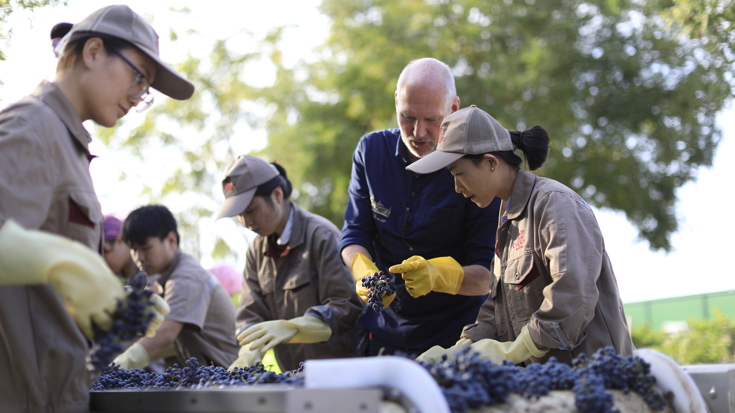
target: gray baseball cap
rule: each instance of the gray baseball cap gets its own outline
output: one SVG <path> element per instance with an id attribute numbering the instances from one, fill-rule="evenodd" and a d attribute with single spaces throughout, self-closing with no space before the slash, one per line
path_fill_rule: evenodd
<path id="1" fill-rule="evenodd" d="M 254 156 L 242 155 L 230 162 L 226 168 L 225 173 L 225 177 L 222 182 L 222 187 L 225 199 L 215 216 L 215 220 L 225 217 L 233 217 L 242 213 L 249 205 L 259 185 L 263 184 L 274 178 L 280 174 L 277 168 L 272 164 Z"/>
<path id="2" fill-rule="evenodd" d="M 482 154 L 498 151 L 510 151 L 514 149 L 509 131 L 490 115 L 472 104 L 447 116 L 443 120 L 436 150 L 409 165 L 406 169 L 422 174 L 430 173 L 447 166 L 465 155 Z"/>
<path id="3" fill-rule="evenodd" d="M 159 37 L 151 25 L 126 5 L 111 5 L 97 10 L 84 19 L 73 26 L 69 33 L 69 40 L 83 35 L 87 32 L 104 34 L 112 36 L 128 41 L 158 64 L 158 72 L 151 87 L 172 98 L 179 100 L 184 100 L 191 97 L 195 89 L 193 84 L 167 64 L 163 62 L 159 56 Z"/>

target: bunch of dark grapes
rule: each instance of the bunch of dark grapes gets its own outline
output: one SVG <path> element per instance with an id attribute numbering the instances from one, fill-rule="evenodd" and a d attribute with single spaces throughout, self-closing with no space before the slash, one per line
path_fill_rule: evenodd
<path id="1" fill-rule="evenodd" d="M 131 278 L 125 288 L 126 295 L 123 300 L 118 300 L 117 307 L 112 316 L 112 324 L 109 331 L 104 331 L 93 324 L 94 337 L 92 346 L 87 356 L 87 365 L 90 370 L 102 371 L 111 363 L 115 356 L 124 350 L 122 342 L 134 339 L 145 333 L 154 314 L 152 309 L 153 305 L 150 299 L 152 292 L 146 289 L 146 275 L 141 272 Z"/>
<path id="2" fill-rule="evenodd" d="M 665 399 L 655 386 L 655 377 L 650 375 L 650 365 L 638 356 L 630 356 L 624 357 L 617 353 L 613 347 L 605 347 L 594 353 L 589 359 L 585 357 L 578 357 L 573 363 L 576 369 L 593 371 L 603 379 L 605 388 L 620 390 L 627 394 L 632 391 L 640 395 L 653 410 L 662 410 L 667 404 Z"/>
<path id="3" fill-rule="evenodd" d="M 574 359 L 571 366 L 551 358 L 545 363 L 535 363 L 525 367 L 517 366 L 507 360 L 501 364 L 479 359 L 479 353 L 472 353 L 470 346 L 448 355 L 443 355 L 438 362 L 418 361 L 422 366 L 427 369 L 442 389 L 452 412 L 459 413 L 482 406 L 504 402 L 511 393 L 516 393 L 530 399 L 538 399 L 553 390 L 572 390 L 575 395 L 575 406 L 580 413 L 613 413 L 614 399 L 606 389 L 617 389 L 627 393 L 631 391 L 640 394 L 653 410 L 662 410 L 666 405 L 665 399 L 654 386 L 655 378 L 650 375 L 650 366 L 638 356 L 622 357 L 611 347 L 602 348 L 588 358 L 583 354 Z"/>
<path id="4" fill-rule="evenodd" d="M 168 368 L 162 373 L 152 373 L 142 369 L 135 369 L 123 370 L 116 366 L 111 366 L 104 370 L 97 381 L 89 390 L 94 391 L 118 390 L 123 389 L 132 390 L 155 389 L 194 389 L 215 387 L 252 385 L 274 383 L 302 386 L 304 382 L 303 375 L 303 363 L 299 369 L 278 374 L 268 370 L 260 363 L 244 368 L 235 368 L 231 371 L 219 366 L 201 366 L 196 358 L 191 358 L 185 362 L 185 367 L 179 368 L 176 364 Z"/>
<path id="5" fill-rule="evenodd" d="M 429 372 L 439 385 L 443 392 L 452 412 L 464 412 L 468 409 L 476 409 L 484 405 L 490 405 L 504 402 L 510 394 L 518 390 L 517 372 L 523 370 L 510 363 L 499 364 L 479 359 L 479 353 L 470 351 L 470 347 L 466 347 L 449 356 L 445 355 L 437 362 L 418 361 Z"/>
<path id="6" fill-rule="evenodd" d="M 395 286 L 391 278 L 382 271 L 381 271 L 373 274 L 373 275 L 362 278 L 362 287 L 369 289 L 368 298 L 368 306 L 372 308 L 374 311 L 379 312 L 384 309 L 383 302 L 383 294 L 388 295 L 395 294 L 396 290 Z M 396 296 L 390 305 L 394 312 L 398 312 L 400 309 L 400 304 L 398 299 Z"/>
<path id="7" fill-rule="evenodd" d="M 575 396 L 575 406 L 580 413 L 612 413 L 617 411 L 613 410 L 614 402 L 612 394 L 606 391 L 604 378 L 592 370 L 583 370 L 579 375 L 572 388 Z"/>

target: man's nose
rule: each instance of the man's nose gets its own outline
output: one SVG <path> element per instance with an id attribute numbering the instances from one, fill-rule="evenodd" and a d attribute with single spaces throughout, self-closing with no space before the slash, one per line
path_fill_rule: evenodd
<path id="1" fill-rule="evenodd" d="M 425 122 L 421 120 L 417 120 L 415 121 L 414 130 L 414 137 L 418 138 L 422 138 L 426 135 L 427 131 Z"/>

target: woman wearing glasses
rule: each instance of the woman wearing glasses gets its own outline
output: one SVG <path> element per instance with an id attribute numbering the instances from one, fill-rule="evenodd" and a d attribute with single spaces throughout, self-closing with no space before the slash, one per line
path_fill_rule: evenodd
<path id="1" fill-rule="evenodd" d="M 43 81 L 30 95 L 0 111 L 0 342 L 0 383 L 0 404 L 4 411 L 24 412 L 39 411 L 88 412 L 90 376 L 84 365 L 93 323 L 103 329 L 109 328 L 117 300 L 123 296 L 123 288 L 101 258 L 103 215 L 89 174 L 89 163 L 94 157 L 89 151 L 90 137 L 82 123 L 87 120 L 111 128 L 133 108 L 144 109 L 152 103 L 151 87 L 175 99 L 187 99 L 194 93 L 194 86 L 159 59 L 158 36 L 152 27 L 127 6 L 118 5 L 100 9 L 75 25 L 56 45 L 59 58 L 54 82 Z"/>

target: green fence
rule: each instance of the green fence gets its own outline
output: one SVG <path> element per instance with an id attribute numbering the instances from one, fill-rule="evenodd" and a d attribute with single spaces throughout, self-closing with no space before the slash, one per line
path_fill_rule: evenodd
<path id="1" fill-rule="evenodd" d="M 719 292 L 648 301 L 630 303 L 624 304 L 625 314 L 631 328 L 648 324 L 652 329 L 662 330 L 670 323 L 685 322 L 692 319 L 704 320 L 713 318 L 714 314 L 713 310 L 716 308 L 729 318 L 735 318 L 735 290 Z"/>

